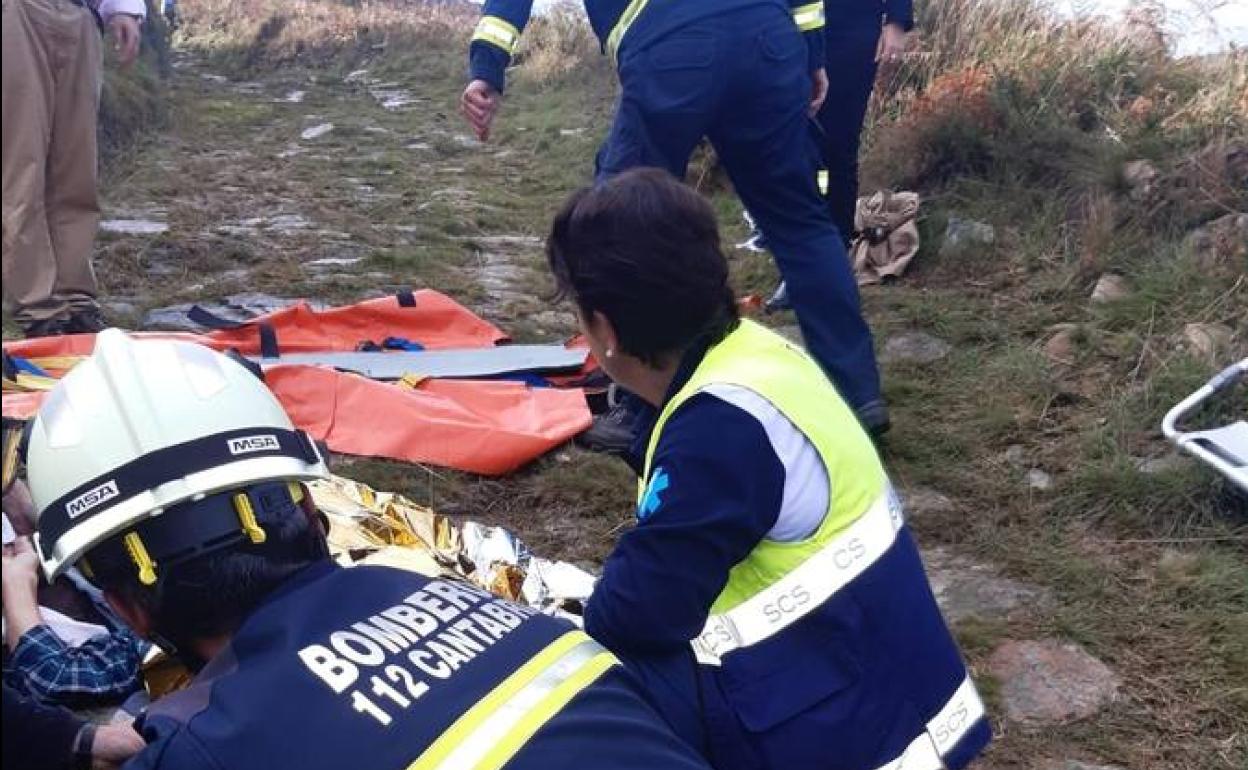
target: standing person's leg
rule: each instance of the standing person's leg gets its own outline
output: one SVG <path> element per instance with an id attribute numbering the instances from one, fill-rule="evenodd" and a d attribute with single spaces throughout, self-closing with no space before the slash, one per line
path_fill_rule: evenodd
<path id="1" fill-rule="evenodd" d="M 2 243 L 3 287 L 6 300 L 11 303 L 15 321 L 34 333 L 56 331 L 50 327 L 69 314 L 67 306 L 52 297 L 56 276 L 55 257 L 48 227 L 45 201 L 47 158 L 53 118 L 53 78 L 50 45 L 56 42 L 49 0 L 6 0 L 3 6 L 2 87 L 2 200 L 3 222 Z"/>
<path id="2" fill-rule="evenodd" d="M 869 429 L 880 433 L 887 425 L 871 334 L 861 312 L 857 287 L 840 235 L 828 215 L 817 188 L 817 151 L 809 135 L 807 109 L 811 91 L 805 43 L 787 15 L 769 6 L 758 11 L 763 17 L 742 25 L 731 83 L 710 135 L 742 201 L 767 235 L 786 284 L 808 349 Z"/>
<path id="3" fill-rule="evenodd" d="M 69 306 L 74 326 L 100 327 L 95 300 L 97 285 L 92 265 L 92 253 L 99 221 L 97 182 L 97 129 L 102 63 L 100 33 L 90 12 L 71 3 L 60 3 L 65 30 L 73 35 L 63 41 L 62 66 L 57 73 L 54 116 L 49 149 L 47 188 L 47 217 L 57 268 L 54 297 Z M 98 328 L 75 328 L 74 331 L 94 331 Z"/>
<path id="4" fill-rule="evenodd" d="M 705 133 L 714 103 L 716 46 L 716 31 L 706 22 L 681 29 L 638 51 L 625 51 L 619 66 L 621 94 L 613 124 L 596 161 L 596 177 L 603 178 L 633 168 L 645 166 L 661 167 L 683 180 L 691 153 Z"/>
<path id="5" fill-rule="evenodd" d="M 715 66 L 720 59 L 717 24 L 710 20 L 687 26 L 639 50 L 624 50 L 619 66 L 621 95 L 612 127 L 596 159 L 596 178 L 602 179 L 632 168 L 646 166 L 662 168 L 683 180 L 691 153 L 705 134 L 719 88 Z M 635 396 L 617 388 L 610 411 L 595 418 L 593 426 L 576 440 L 590 450 L 619 456 L 640 474 L 641 460 L 633 444 L 643 406 Z"/>
<path id="6" fill-rule="evenodd" d="M 822 131 L 819 142 L 829 181 L 826 195 L 832 219 L 848 244 L 855 229 L 854 220 L 859 183 L 858 160 L 861 134 L 877 70 L 875 58 L 881 27 L 878 17 L 861 22 L 837 27 L 827 26 L 825 56 L 830 85 L 827 100 L 818 115 L 818 124 Z"/>

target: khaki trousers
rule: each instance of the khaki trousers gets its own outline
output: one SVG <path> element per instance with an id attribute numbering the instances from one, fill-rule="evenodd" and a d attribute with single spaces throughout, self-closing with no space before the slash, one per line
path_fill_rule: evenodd
<path id="1" fill-rule="evenodd" d="M 24 324 L 57 318 L 94 306 L 97 284 L 90 260 L 99 217 L 97 193 L 97 125 L 102 64 L 100 35 L 92 12 L 67 0 L 3 0 L 2 62 L 3 94 L 2 184 L 3 292 L 17 322 Z"/>

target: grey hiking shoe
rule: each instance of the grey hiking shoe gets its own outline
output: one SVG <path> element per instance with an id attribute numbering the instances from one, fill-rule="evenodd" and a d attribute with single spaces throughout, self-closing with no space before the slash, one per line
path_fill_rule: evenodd
<path id="1" fill-rule="evenodd" d="M 593 423 L 589 429 L 575 437 L 574 443 L 587 450 L 620 458 L 639 474 L 640 460 L 631 452 L 638 425 L 638 415 L 629 405 L 627 399 L 617 397 L 618 387 L 613 382 L 608 391 L 608 411 L 594 416 Z"/>

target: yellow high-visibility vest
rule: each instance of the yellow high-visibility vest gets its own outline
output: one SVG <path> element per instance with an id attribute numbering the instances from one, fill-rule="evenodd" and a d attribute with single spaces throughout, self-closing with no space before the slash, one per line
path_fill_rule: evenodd
<path id="1" fill-rule="evenodd" d="M 689 399 L 712 384 L 727 384 L 747 389 L 767 400 L 811 442 L 824 464 L 830 484 L 827 509 L 817 530 L 805 540 L 790 543 L 763 539 L 745 559 L 732 568 L 726 585 L 713 604 L 704 630 L 692 644 L 700 662 L 717 666 L 722 656 L 767 639 L 814 610 L 888 551 L 902 525 L 902 512 L 873 445 L 853 413 L 820 368 L 802 350 L 776 334 L 747 319 L 708 352 L 691 377 L 661 411 L 648 443 L 643 480 L 650 478 L 655 453 L 668 420 Z"/>

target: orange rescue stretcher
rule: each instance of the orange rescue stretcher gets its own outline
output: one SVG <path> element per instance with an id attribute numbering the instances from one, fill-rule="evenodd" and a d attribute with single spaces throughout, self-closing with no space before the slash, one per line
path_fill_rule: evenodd
<path id="1" fill-rule="evenodd" d="M 336 452 L 448 467 L 488 475 L 506 474 L 560 445 L 590 426 L 591 416 L 583 391 L 574 387 L 533 387 L 520 381 L 421 379 L 418 372 L 396 384 L 376 381 L 354 374 L 312 365 L 277 365 L 265 369 L 264 379 L 297 425 Z M 422 289 L 319 312 L 300 302 L 238 325 L 201 334 L 141 332 L 135 336 L 187 340 L 245 356 L 268 355 L 276 347 L 282 354 L 355 351 L 361 342 L 394 337 L 409 339 L 429 350 L 494 346 L 507 341 L 506 334 L 443 294 Z M 92 351 L 95 335 L 73 335 L 4 342 L 4 353 L 33 362 L 55 379 Z M 26 375 L 5 386 L 2 411 L 5 417 L 26 419 L 34 415 L 51 381 Z"/>

